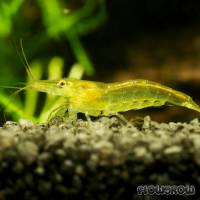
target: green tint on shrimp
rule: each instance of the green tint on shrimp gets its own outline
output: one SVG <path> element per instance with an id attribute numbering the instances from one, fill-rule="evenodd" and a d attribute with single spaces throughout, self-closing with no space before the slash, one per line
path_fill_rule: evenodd
<path id="1" fill-rule="evenodd" d="M 146 80 L 132 80 L 123 82 L 109 83 L 96 82 L 83 80 L 62 79 L 53 81 L 43 80 L 34 81 L 26 87 L 38 91 L 47 93 L 50 95 L 54 95 L 59 96 L 63 98 L 63 103 L 55 110 L 54 115 L 64 115 L 65 112 L 68 111 L 69 117 L 75 117 L 78 112 L 84 113 L 91 116 L 108 116 L 117 114 L 118 112 L 122 112 L 130 110 L 136 110 L 148 107 L 157 106 L 161 106 L 167 104 L 180 106 L 188 108 L 200 112 L 200 107 L 193 101 L 191 97 L 183 93 L 158 83 Z"/>
<path id="2" fill-rule="evenodd" d="M 73 79 L 49 80 L 38 80 L 34 77 L 26 59 L 22 44 L 22 40 L 21 38 L 20 43 L 24 60 L 24 65 L 31 82 L 27 84 L 24 88 L 19 89 L 16 93 L 17 93 L 23 90 L 30 89 L 41 92 L 44 92 L 50 95 L 56 96 L 60 97 L 56 108 L 51 112 L 50 116 L 53 117 L 58 116 L 65 117 L 67 112 L 69 118 L 76 118 L 77 113 L 81 112 L 88 116 L 105 116 L 116 115 L 120 112 L 124 112 L 130 110 L 136 110 L 148 107 L 157 106 L 161 106 L 167 104 L 180 106 L 188 108 L 200 112 L 200 107 L 193 101 L 191 97 L 183 93 L 168 87 L 152 81 L 144 80 L 132 80 L 121 82 L 111 83 L 107 83 Z"/>

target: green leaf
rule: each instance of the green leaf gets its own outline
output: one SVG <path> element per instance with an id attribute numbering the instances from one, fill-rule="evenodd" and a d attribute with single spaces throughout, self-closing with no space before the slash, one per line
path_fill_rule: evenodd
<path id="1" fill-rule="evenodd" d="M 25 0 L 1 0 L 0 3 L 0 37 L 3 37 L 9 34 L 11 30 L 12 26 L 12 21 L 13 17 L 17 12 L 20 7 L 24 1 Z"/>

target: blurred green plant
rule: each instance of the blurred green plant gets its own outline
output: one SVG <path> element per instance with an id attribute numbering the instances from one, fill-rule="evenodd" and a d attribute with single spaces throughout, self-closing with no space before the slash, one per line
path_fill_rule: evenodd
<path id="1" fill-rule="evenodd" d="M 47 96 L 46 98 L 42 109 L 37 117 L 35 117 L 35 113 L 37 109 L 38 101 L 40 101 L 40 99 L 38 95 L 38 92 L 28 89 L 27 88 L 25 95 L 25 102 L 24 104 L 18 100 L 18 101 L 12 97 L 8 96 L 5 94 L 1 92 L 0 95 L 0 104 L 1 104 L 6 107 L 6 112 L 11 113 L 14 119 L 16 120 L 20 118 L 26 118 L 31 120 L 34 122 L 43 122 L 47 120 L 49 116 L 55 108 L 59 106 L 60 102 L 60 98 L 53 96 Z M 62 78 L 63 76 L 63 71 L 64 63 L 62 58 L 58 57 L 53 57 L 50 61 L 48 65 L 48 80 L 58 80 Z M 83 67 L 78 64 L 74 64 L 71 68 L 68 78 L 70 78 L 81 79 L 81 78 L 83 74 Z M 33 73 L 35 78 L 38 80 L 42 77 L 42 63 L 38 61 L 34 61 L 30 66 L 31 70 Z M 31 80 L 29 76 L 27 80 L 27 86 Z"/>
<path id="2" fill-rule="evenodd" d="M 72 9 L 65 1 L 49 0 L 38 0 L 36 5 L 29 4 L 23 0 L 14 0 L 10 1 L 6 0 L 0 0 L 0 50 L 2 53 L 0 59 L 0 74 L 4 77 L 0 80 L 6 81 L 10 86 L 10 82 L 18 82 L 20 79 L 20 70 L 13 70 L 11 74 L 11 68 L 19 66 L 19 61 L 12 59 L 13 55 L 10 50 L 7 44 L 7 39 L 13 35 L 18 35 L 21 37 L 27 34 L 31 37 L 29 48 L 26 49 L 30 58 L 36 53 L 41 47 L 44 49 L 46 45 L 48 49 L 48 41 L 52 38 L 57 39 L 66 37 L 77 60 L 71 69 L 68 77 L 75 78 L 81 78 L 84 74 L 89 75 L 94 75 L 94 68 L 86 52 L 80 39 L 82 35 L 87 34 L 101 26 L 106 21 L 106 9 L 105 0 L 86 0 L 83 4 L 79 4 L 78 8 Z M 38 108 L 38 104 L 41 104 L 40 99 L 37 92 L 32 91 L 28 91 L 25 93 L 24 104 L 19 97 L 12 98 L 2 90 L 0 92 L 0 104 L 4 106 L 6 112 L 16 120 L 23 117 L 35 121 L 45 121 L 50 112 L 59 104 L 59 99 L 48 96 L 46 98 L 40 113 L 37 117 L 35 114 Z M 64 58 L 58 57 L 52 57 L 48 65 L 48 72 L 47 79 L 58 79 L 63 78 Z M 38 60 L 34 60 L 30 66 L 37 79 L 39 79 L 44 76 L 46 70 L 43 66 L 43 57 Z M 36 35 L 28 21 L 34 20 L 32 18 L 37 18 L 39 15 L 39 20 L 43 21 L 46 28 L 46 34 L 40 25 L 41 30 L 39 30 Z M 23 17 L 27 15 L 27 8 L 33 16 Z M 30 80 L 26 80 L 28 85 Z M 38 12 L 42 14 L 37 14 Z"/>
<path id="3" fill-rule="evenodd" d="M 24 0 L 17 0 L 9 1 L 1 0 L 0 3 L 0 23 L 0 37 L 3 37 L 8 35 L 11 31 L 12 25 L 12 21 L 13 17 L 17 12 L 20 6 L 22 5 L 23 1 Z"/>
<path id="4" fill-rule="evenodd" d="M 79 9 L 75 12 L 72 12 L 63 6 L 59 1 L 55 0 L 50 0 L 46 1 L 39 1 L 42 11 L 44 22 L 47 28 L 48 35 L 53 37 L 57 37 L 61 34 L 66 35 L 75 54 L 78 61 L 84 67 L 86 75 L 91 75 L 94 73 L 94 69 L 84 49 L 80 40 L 80 36 L 89 32 L 97 28 L 104 23 L 106 17 L 106 13 L 105 0 L 86 0 L 84 5 Z"/>

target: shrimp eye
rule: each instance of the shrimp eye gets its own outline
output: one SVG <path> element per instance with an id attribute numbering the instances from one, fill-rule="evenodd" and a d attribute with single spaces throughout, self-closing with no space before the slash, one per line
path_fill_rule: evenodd
<path id="1" fill-rule="evenodd" d="M 66 81 L 62 80 L 60 81 L 59 81 L 57 85 L 60 87 L 62 87 L 66 85 Z"/>

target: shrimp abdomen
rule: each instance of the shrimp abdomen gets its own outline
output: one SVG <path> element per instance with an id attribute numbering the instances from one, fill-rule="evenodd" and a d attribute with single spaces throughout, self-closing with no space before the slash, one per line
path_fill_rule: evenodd
<path id="1" fill-rule="evenodd" d="M 136 110 L 148 107 L 155 106 L 161 106 L 167 103 L 168 104 L 181 106 L 196 110 L 200 113 L 200 107 L 187 95 L 183 93 L 157 83 L 151 81 L 141 80 L 135 80 L 133 81 L 128 81 L 120 83 L 116 83 L 108 84 L 108 87 L 106 95 L 104 97 L 109 104 L 105 113 L 106 114 L 131 110 Z"/>

